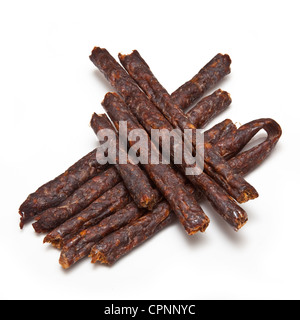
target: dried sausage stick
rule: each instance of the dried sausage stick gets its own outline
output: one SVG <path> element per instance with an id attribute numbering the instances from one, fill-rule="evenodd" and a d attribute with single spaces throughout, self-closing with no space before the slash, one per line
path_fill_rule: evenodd
<path id="1" fill-rule="evenodd" d="M 193 175 L 186 176 L 195 187 L 200 187 L 205 196 L 220 215 L 231 225 L 237 230 L 241 228 L 248 220 L 246 212 L 233 201 L 222 188 L 203 172 L 203 174 L 191 176 Z M 117 128 L 120 121 L 127 121 L 128 131 L 136 128 L 136 124 L 131 124 L 131 118 L 134 117 L 122 99 L 117 94 L 107 93 L 102 104 L 113 122 Z M 151 124 L 151 114 L 141 113 Z M 177 167 L 184 171 L 186 167 L 183 165 Z M 228 121 L 224 121 L 228 124 L 232 121 Z"/>
<path id="2" fill-rule="evenodd" d="M 148 65 L 140 55 L 136 49 L 129 55 L 123 55 L 119 54 L 119 59 L 124 68 L 125 68 L 131 77 L 135 80 L 155 106 L 156 106 L 173 126 L 182 130 L 189 129 L 196 129 L 196 127 L 190 122 L 188 118 L 181 109 L 180 106 L 175 104 L 165 88 L 159 83 L 150 70 Z"/>
<path id="3" fill-rule="evenodd" d="M 216 145 L 219 149 L 219 153 L 223 154 L 223 157 L 228 159 L 233 158 L 227 162 L 235 173 L 245 175 L 264 160 L 271 152 L 277 143 L 282 133 L 281 128 L 278 123 L 271 119 L 265 118 L 267 119 L 258 119 L 245 124 L 238 129 L 235 129 L 218 141 Z M 268 135 L 265 141 L 247 151 L 238 154 L 239 151 L 243 149 L 246 145 L 261 129 L 264 129 Z M 215 173 L 212 169 L 211 176 L 214 176 Z M 216 179 L 218 179 L 216 174 Z"/>
<path id="4" fill-rule="evenodd" d="M 260 164 L 270 153 L 272 151 L 281 135 L 281 129 L 275 122 L 271 124 L 271 119 L 265 119 L 266 124 L 265 128 L 268 128 L 268 138 L 263 142 L 257 146 L 250 149 L 229 160 L 229 162 L 232 166 L 233 169 L 242 174 L 246 174 L 254 168 L 253 163 L 256 165 Z M 125 254 L 128 254 L 136 245 L 131 245 L 124 239 L 127 232 L 134 223 L 131 224 L 105 238 L 92 248 L 90 255 L 93 263 L 99 261 L 104 264 L 113 264 Z M 171 224 L 171 221 L 165 221 L 165 225 Z M 139 230 L 135 234 L 139 237 Z M 162 225 L 160 225 L 160 230 L 163 229 Z M 143 231 L 143 235 L 148 233 Z M 150 218 L 148 223 L 151 224 Z M 148 228 L 147 224 L 144 229 Z M 145 239 L 141 239 L 142 243 Z"/>
<path id="5" fill-rule="evenodd" d="M 125 100 L 126 104 L 132 106 L 131 111 L 136 118 L 132 121 L 138 122 L 136 119 L 143 125 L 147 132 L 151 132 L 151 129 L 166 129 L 171 131 L 173 128 L 163 115 L 144 94 L 140 89 L 137 84 L 120 65 L 109 53 L 106 49 L 102 49 L 98 47 L 95 47 L 90 55 L 90 59 L 94 64 L 103 74 L 110 83 Z M 145 114 L 144 119 L 141 118 L 141 114 Z M 147 121 L 149 117 L 150 121 Z"/>
<path id="6" fill-rule="evenodd" d="M 206 126 L 210 121 L 226 109 L 230 105 L 232 101 L 230 96 L 228 92 L 218 89 L 212 94 L 206 97 L 201 100 L 188 112 L 186 114 L 190 121 L 194 126 L 198 128 L 202 128 Z"/>
<path id="7" fill-rule="evenodd" d="M 221 139 L 217 144 L 220 149 L 220 153 L 222 153 L 224 158 L 231 159 L 227 161 L 233 170 L 239 173 L 245 175 L 264 160 L 271 152 L 273 150 L 282 134 L 282 130 L 279 124 L 272 119 L 266 118 L 262 118 L 250 122 L 241 126 L 240 128 L 229 133 Z M 236 155 L 240 150 L 244 148 L 247 143 L 262 129 L 267 132 L 267 138 L 258 145 L 248 150 Z"/>
<path id="8" fill-rule="evenodd" d="M 216 125 L 205 133 L 205 139 L 214 145 L 214 144 L 218 143 L 219 150 L 227 160 L 229 165 L 236 173 L 244 175 L 248 174 L 252 170 L 267 158 L 275 147 L 282 133 L 280 125 L 272 119 L 266 118 L 261 119 L 257 119 L 243 125 L 238 129 L 232 122 L 231 120 L 226 120 Z M 266 131 L 268 135 L 266 139 L 258 145 L 246 151 L 239 153 L 255 135 L 262 129 Z"/>
<path id="9" fill-rule="evenodd" d="M 36 221 L 33 225 L 35 231 L 39 233 L 46 232 L 55 228 L 71 217 L 73 216 L 85 208 L 98 198 L 104 193 L 112 188 L 122 180 L 120 176 L 115 168 L 112 167 L 95 177 L 94 177 L 87 182 L 78 189 L 69 197 L 64 201 L 57 207 L 48 209 L 44 211 L 40 214 L 35 217 Z"/>
<path id="10" fill-rule="evenodd" d="M 50 239 L 53 245 L 60 249 L 63 245 L 63 250 L 60 261 L 65 269 L 88 254 L 92 245 L 91 242 L 95 242 L 112 232 L 112 230 L 116 230 L 129 223 L 129 220 L 134 221 L 136 214 L 140 215 L 145 213 L 139 210 L 132 202 L 123 209 L 111 216 L 105 219 L 97 226 L 89 228 L 74 236 L 68 237 L 68 235 L 63 238 L 59 237 Z M 225 120 L 212 128 L 206 132 L 207 139 L 218 139 L 230 131 L 235 125 L 229 120 Z M 178 177 L 181 178 L 189 193 L 194 193 L 195 189 L 188 183 L 186 183 L 186 178 L 178 173 Z"/>
<path id="11" fill-rule="evenodd" d="M 169 203 L 172 209 L 178 217 L 181 223 L 189 234 L 193 234 L 199 231 L 203 232 L 208 227 L 209 221 L 193 195 L 188 193 L 184 184 L 175 171 L 168 165 L 160 163 L 158 164 L 151 164 L 150 160 L 147 164 L 142 164 L 150 177 L 165 198 Z M 128 134 L 135 129 L 140 129 L 144 131 L 144 129 L 133 120 L 133 116 L 125 104 L 117 94 L 108 93 L 102 103 L 116 127 L 118 129 L 119 121 L 127 121 Z M 156 148 L 150 140 L 149 136 L 145 134 L 147 138 L 148 148 L 142 153 L 147 153 L 149 161 L 151 156 L 150 152 Z"/>
<path id="12" fill-rule="evenodd" d="M 79 260 L 87 256 L 90 252 L 92 246 L 98 243 L 102 239 L 106 236 L 123 227 L 136 220 L 146 213 L 145 211 L 137 207 L 134 202 L 130 202 L 127 206 L 108 217 L 104 219 L 98 224 L 82 231 L 69 240 L 65 243 L 61 243 L 63 241 L 53 241 L 53 244 L 57 246 L 60 249 L 63 244 L 63 246 L 59 261 L 59 262 L 65 270 L 68 268 Z"/>
<path id="13" fill-rule="evenodd" d="M 105 219 L 98 225 L 84 230 L 65 243 L 60 258 L 60 263 L 64 268 L 68 268 L 79 260 L 88 255 L 93 245 L 101 239 L 116 230 L 117 230 L 142 216 L 145 213 L 137 208 L 134 203 L 130 203 L 123 209 L 117 212 L 111 216 Z M 260 119 L 259 122 L 264 122 L 268 135 L 267 139 L 265 141 L 249 150 L 246 151 L 229 160 L 231 167 L 239 173 L 246 174 L 265 159 L 273 149 L 281 136 L 281 129 L 276 123 L 276 122 L 270 119 Z M 232 130 L 235 127 L 230 120 L 225 120 L 223 123 L 216 125 L 214 130 L 217 134 L 217 127 L 219 127 L 226 124 L 225 128 Z M 56 242 L 54 239 L 53 244 L 60 248 L 62 245 L 62 241 Z M 212 129 L 207 131 L 208 135 Z M 127 249 L 127 253 L 131 250 Z M 257 124 L 258 120 L 255 121 Z"/>
<path id="14" fill-rule="evenodd" d="M 130 55 L 123 55 L 119 54 L 119 58 L 122 64 L 129 74 L 140 86 L 148 96 L 149 98 L 166 117 L 174 127 L 178 127 L 182 130 L 189 129 L 197 129 L 191 122 L 190 124 L 188 117 L 183 112 L 178 105 L 176 105 L 164 87 L 160 84 L 151 71 L 147 64 L 135 49 Z M 242 203 L 255 198 L 258 196 L 257 191 L 240 175 L 233 173 L 226 161 L 217 154 L 211 144 L 205 142 L 205 169 L 206 169 L 207 165 L 212 167 L 220 177 L 217 181 L 222 180 L 222 185 L 238 202 Z M 210 174 L 211 170 L 206 170 Z"/>
<path id="15" fill-rule="evenodd" d="M 224 77 L 231 72 L 230 68 L 231 60 L 229 55 L 218 54 L 208 63 L 189 81 L 184 84 L 175 91 L 171 96 L 175 104 L 179 106 L 183 109 L 190 107 L 196 100 L 201 98 L 205 92 L 208 90 Z"/>
<path id="16" fill-rule="evenodd" d="M 219 140 L 235 131 L 237 129 L 235 124 L 230 119 L 226 119 L 209 129 L 204 132 L 204 141 L 213 145 L 219 141 Z"/>
<path id="17" fill-rule="evenodd" d="M 208 143 L 214 144 L 222 138 L 228 134 L 236 130 L 236 127 L 231 120 L 227 119 L 217 124 L 208 130 L 204 132 L 204 137 L 205 141 L 210 142 Z M 188 180 L 187 177 L 177 170 L 178 177 L 182 180 L 185 185 L 188 192 L 195 195 L 197 199 L 201 199 L 203 195 L 199 188 L 195 189 Z"/>
<path id="18" fill-rule="evenodd" d="M 98 243 L 92 247 L 90 255 L 93 264 L 94 262 L 99 261 L 104 264 L 112 265 L 123 256 L 134 248 L 143 243 L 172 222 L 174 217 L 170 210 L 169 205 L 165 202 L 161 202 L 153 211 L 147 214 L 117 231 L 107 236 Z"/>
<path id="19" fill-rule="evenodd" d="M 93 202 L 86 208 L 60 225 L 49 233 L 47 235 L 44 240 L 44 242 L 49 242 L 56 241 L 72 234 L 75 234 L 91 226 L 95 225 L 108 216 L 121 209 L 125 206 L 132 201 L 132 200 L 126 188 L 122 182 L 121 182 L 107 192 L 106 192 Z"/>
<path id="20" fill-rule="evenodd" d="M 97 162 L 96 155 L 96 149 L 95 149 L 83 157 L 63 173 L 54 179 L 48 182 L 39 188 L 33 193 L 29 195 L 25 202 L 20 207 L 19 211 L 21 218 L 20 227 L 22 228 L 24 224 L 37 214 L 47 209 L 55 206 L 59 204 L 69 197 L 73 192 L 90 179 L 106 168 L 107 168 L 107 165 L 101 165 Z"/>
<path id="21" fill-rule="evenodd" d="M 116 159 L 113 159 L 117 162 L 115 166 L 122 178 L 124 183 L 137 206 L 141 208 L 146 208 L 152 210 L 154 206 L 158 203 L 161 197 L 159 193 L 156 189 L 153 189 L 149 180 L 149 179 L 143 170 L 137 165 L 133 164 L 130 160 L 130 158 L 126 164 L 119 164 L 119 142 L 118 135 L 110 121 L 105 114 L 100 115 L 94 114 L 91 120 L 91 125 L 96 135 L 97 135 L 100 130 L 108 129 L 113 130 L 116 136 Z"/>
<path id="22" fill-rule="evenodd" d="M 171 125 L 139 88 L 135 82 L 108 52 L 107 50 L 96 47 L 92 52 L 90 59 L 124 98 L 130 107 L 132 112 L 141 123 L 148 133 L 151 133 L 151 129 L 166 129 L 170 131 L 174 128 Z M 187 176 L 195 186 L 200 187 L 219 214 L 229 221 L 228 217 L 232 217 L 232 224 L 234 224 L 234 228 L 237 229 L 244 225 L 247 220 L 247 213 L 233 201 L 221 187 L 206 175 L 204 173 L 197 176 Z M 110 107 L 112 108 L 111 113 L 108 112 L 111 119 L 115 115 L 119 115 L 120 112 L 118 104 L 125 103 L 122 101 L 116 101 L 115 105 Z M 125 120 L 120 117 L 120 118 L 113 121 L 116 127 L 119 120 Z M 218 194 L 212 194 L 209 192 L 218 190 Z M 112 93 L 109 97 L 113 97 Z M 114 97 L 118 100 L 118 96 Z"/>
<path id="23" fill-rule="evenodd" d="M 81 159 L 62 174 L 53 180 L 43 185 L 35 192 L 29 195 L 25 202 L 21 206 L 19 210 L 21 217 L 20 227 L 22 228 L 24 224 L 37 214 L 51 207 L 54 207 L 62 202 L 69 196 L 81 185 L 105 168 L 97 163 L 95 155 L 97 150 L 94 150 Z M 172 94 L 172 97 L 184 95 L 187 90 L 187 98 L 193 91 L 188 89 L 188 87 L 196 83 L 200 86 L 209 88 L 211 85 L 215 84 L 215 80 L 220 79 L 230 71 L 229 66 L 230 64 L 228 59 L 221 56 L 219 59 L 214 58 L 210 63 L 208 63 L 193 79 L 197 81 L 189 81 L 184 85 L 185 89 L 181 87 Z M 204 109 L 207 114 L 202 116 L 203 118 L 210 119 L 214 116 L 214 111 L 210 115 L 211 110 L 203 107 L 201 102 L 199 102 L 199 108 Z M 217 111 L 220 105 L 222 109 L 222 104 L 214 99 L 213 95 L 211 95 L 211 99 L 213 102 Z M 205 101 L 201 101 L 207 105 L 211 105 L 210 99 L 208 96 Z M 190 103 L 186 104 L 178 103 L 185 108 L 189 107 Z M 209 85 L 203 85 L 203 79 L 206 79 L 206 83 L 212 83 Z M 191 100 L 195 101 L 194 94 Z M 198 109 L 195 105 L 194 112 Z M 210 71 L 214 69 L 214 74 Z M 218 62 L 214 65 L 214 61 Z M 210 66 L 212 63 L 213 67 Z"/>
<path id="24" fill-rule="evenodd" d="M 268 140 L 275 136 L 277 140 L 279 138 L 282 132 L 279 124 L 272 119 L 266 118 L 254 120 L 241 126 L 219 140 L 214 146 L 218 151 L 218 152 L 222 157 L 227 158 L 231 157 L 241 151 L 245 146 L 260 130 L 264 129 L 268 134 Z"/>

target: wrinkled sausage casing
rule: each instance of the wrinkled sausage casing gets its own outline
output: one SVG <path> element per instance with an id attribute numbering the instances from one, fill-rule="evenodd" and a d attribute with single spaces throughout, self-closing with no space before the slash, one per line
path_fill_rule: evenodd
<path id="1" fill-rule="evenodd" d="M 97 150 L 95 149 L 74 164 L 62 174 L 42 186 L 35 192 L 29 195 L 28 197 L 20 207 L 19 211 L 21 218 L 20 227 L 22 228 L 24 224 L 39 213 L 49 208 L 56 206 L 66 199 L 83 184 L 103 170 L 108 167 L 105 165 L 101 165 L 97 162 L 96 155 Z"/>
<path id="2" fill-rule="evenodd" d="M 91 120 L 91 126 L 97 136 L 100 131 L 105 129 L 112 130 L 116 137 L 115 142 L 115 147 L 116 151 L 115 155 L 115 159 L 109 159 L 116 162 L 115 168 L 117 169 L 122 178 L 124 183 L 133 199 L 139 208 L 146 208 L 150 210 L 158 203 L 161 197 L 158 191 L 152 187 L 149 179 L 143 170 L 139 166 L 134 164 L 130 157 L 127 159 L 127 163 L 121 164 L 119 160 L 119 150 L 121 146 L 119 144 L 119 137 L 113 126 L 108 118 L 105 114 L 98 115 L 94 113 Z"/>

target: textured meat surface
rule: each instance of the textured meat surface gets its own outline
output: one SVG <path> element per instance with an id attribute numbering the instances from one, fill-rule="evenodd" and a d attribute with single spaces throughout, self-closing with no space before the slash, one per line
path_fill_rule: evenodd
<path id="1" fill-rule="evenodd" d="M 228 162 L 231 167 L 238 173 L 245 175 L 257 166 L 267 158 L 276 145 L 282 134 L 282 130 L 279 124 L 271 118 L 263 118 L 261 119 L 257 119 L 245 124 L 238 129 L 235 130 L 224 137 L 217 143 L 218 147 L 225 158 L 230 159 Z M 260 130 L 264 130 L 267 132 L 267 136 L 264 141 L 248 150 L 238 154 L 237 153 L 244 148 L 247 144 Z"/>
<path id="2" fill-rule="evenodd" d="M 118 171 L 122 178 L 124 183 L 133 199 L 139 208 L 146 208 L 150 210 L 158 203 L 161 197 L 158 191 L 152 187 L 149 179 L 143 170 L 139 166 L 135 164 L 131 161 L 130 156 L 127 160 L 127 163 L 121 164 L 119 160 L 119 137 L 113 126 L 110 121 L 105 114 L 98 115 L 94 114 L 91 120 L 91 125 L 96 135 L 97 135 L 100 130 L 106 129 L 113 130 L 116 137 L 116 155 L 115 159 L 110 160 L 115 160 L 116 164 L 115 167 Z"/>
<path id="3" fill-rule="evenodd" d="M 132 202 L 127 205 L 127 206 L 108 217 L 104 219 L 98 224 L 89 228 L 84 230 L 77 234 L 63 245 L 62 251 L 60 257 L 60 263 L 65 269 L 68 268 L 79 260 L 85 257 L 89 254 L 92 247 L 94 245 L 106 236 L 136 220 L 142 216 L 146 212 L 140 209 Z M 59 249 L 62 245 L 59 240 L 60 239 L 53 240 L 53 245 L 57 246 L 59 243 Z"/>
<path id="4" fill-rule="evenodd" d="M 173 221 L 173 216 L 170 211 L 170 207 L 166 202 L 162 202 L 150 213 L 131 223 L 106 237 L 93 247 L 90 254 L 93 263 L 99 261 L 104 264 L 112 265 L 123 256 L 128 253 L 133 249 L 147 240 Z"/>
<path id="5" fill-rule="evenodd" d="M 143 165 L 149 176 L 154 182 L 159 190 L 168 202 L 173 210 L 188 233 L 192 234 L 199 231 L 204 231 L 207 227 L 209 223 L 209 219 L 208 219 L 199 205 L 194 195 L 187 192 L 185 185 L 174 170 L 170 165 L 162 164 L 163 163 L 155 164 L 148 163 Z M 132 117 L 133 116 L 124 102 L 117 94 L 107 93 L 102 104 L 116 126 L 118 126 L 119 121 L 127 121 L 128 133 L 135 129 L 141 129 L 141 126 L 136 123 Z M 150 141 L 148 135 L 148 149 L 144 152 L 148 154 L 148 159 L 150 159 L 150 151 L 156 148 Z"/>
<path id="6" fill-rule="evenodd" d="M 45 237 L 44 242 L 48 242 L 57 237 L 63 238 L 72 234 L 74 234 L 80 231 L 96 224 L 108 216 L 121 209 L 125 206 L 132 201 L 132 200 L 127 190 L 122 182 L 121 182 L 98 198 L 93 202 L 86 208 L 74 216 L 67 220 L 63 223 L 53 230 Z"/>
<path id="7" fill-rule="evenodd" d="M 161 113 L 141 91 L 133 88 L 134 87 L 129 76 L 125 71 L 105 49 L 95 48 L 90 58 L 102 73 L 103 72 L 112 85 L 115 86 L 119 93 L 123 95 L 131 110 L 132 114 L 136 116 L 138 120 L 148 132 L 150 134 L 152 129 L 157 129 L 157 119 L 160 119 L 160 125 L 162 129 L 173 130 L 172 126 Z M 245 211 L 235 203 L 222 188 L 215 187 L 223 197 L 217 197 L 209 196 L 208 199 L 212 202 L 214 197 L 218 202 L 212 204 L 217 211 L 221 216 L 225 216 L 224 209 L 224 203 L 219 200 L 226 198 L 228 203 L 231 202 L 231 206 L 228 206 L 226 216 L 232 215 L 234 220 L 236 216 L 236 212 L 239 212 L 239 216 L 246 216 Z M 117 127 L 118 120 L 119 121 L 127 120 L 125 118 L 121 118 L 122 112 L 120 106 L 124 105 L 124 101 L 120 101 L 114 104 L 111 102 L 115 99 L 117 99 L 117 95 L 113 94 L 106 94 L 106 101 L 110 97 L 110 102 L 105 107 L 110 117 Z M 207 193 L 211 190 L 211 185 L 216 184 L 213 180 L 206 176 L 202 178 L 203 173 L 197 176 L 187 176 L 194 185 Z M 184 172 L 187 167 L 179 166 L 180 169 Z M 176 206 L 171 206 L 175 213 Z M 128 78 L 128 84 L 124 81 Z M 138 88 L 136 83 L 134 88 Z M 127 109 L 125 105 L 123 109 Z M 206 185 L 207 181 L 210 184 Z M 234 212 L 231 208 L 234 207 Z M 132 99 L 130 92 L 132 93 Z M 137 104 L 137 99 L 139 100 Z M 109 106 L 111 110 L 108 109 Z"/>
<path id="8" fill-rule="evenodd" d="M 31 218 L 37 214 L 51 207 L 54 207 L 62 202 L 84 183 L 107 167 L 106 165 L 99 165 L 96 158 L 96 148 L 78 161 L 63 173 L 54 179 L 48 182 L 39 188 L 34 193 L 30 194 L 23 204 L 20 207 L 19 212 L 21 216 L 21 222 L 20 224 L 21 228 Z"/>
<path id="9" fill-rule="evenodd" d="M 180 106 L 184 109 L 190 107 L 192 103 L 201 98 L 205 92 L 215 85 L 219 81 L 231 72 L 230 68 L 231 62 L 229 55 L 219 53 L 209 62 L 189 81 L 188 81 L 171 94 L 172 98 L 176 104 Z"/>
<path id="10" fill-rule="evenodd" d="M 181 109 L 164 88 L 155 77 L 147 64 L 138 52 L 135 49 L 130 55 L 119 55 L 120 60 L 124 67 L 130 75 L 140 86 L 148 96 L 153 103 L 165 116 L 173 126 L 175 128 L 179 127 L 182 131 L 190 129 L 196 129 L 196 127 L 190 122 L 188 117 Z M 204 155 L 205 165 L 205 171 L 209 174 L 213 171 L 215 172 L 214 176 L 215 180 L 221 184 L 224 189 L 240 203 L 256 198 L 258 194 L 254 187 L 249 184 L 242 176 L 233 172 L 229 165 L 227 163 L 210 144 L 206 142 Z M 194 148 L 196 148 L 196 142 L 194 139 L 193 142 Z"/>
<path id="11" fill-rule="evenodd" d="M 85 208 L 94 201 L 101 195 L 112 188 L 121 181 L 121 179 L 116 169 L 114 168 L 110 168 L 102 173 L 91 179 L 74 192 L 74 193 L 57 207 L 53 208 L 49 208 L 36 217 L 37 221 L 33 225 L 36 232 L 48 232 L 56 227 Z"/>
<path id="12" fill-rule="evenodd" d="M 129 74 L 139 85 L 143 90 L 148 97 L 153 103 L 162 113 L 175 128 L 180 127 L 182 130 L 187 129 L 196 129 L 194 125 L 190 122 L 187 116 L 181 109 L 172 99 L 165 88 L 160 84 L 151 71 L 149 67 L 136 49 L 129 55 L 123 55 L 119 54 L 120 61 Z"/>
<path id="13" fill-rule="evenodd" d="M 200 128 L 204 127 L 214 118 L 226 109 L 230 105 L 232 101 L 230 96 L 228 92 L 219 89 L 212 94 L 200 100 L 187 114 L 188 117 L 191 123 L 193 123 L 195 127 Z"/>

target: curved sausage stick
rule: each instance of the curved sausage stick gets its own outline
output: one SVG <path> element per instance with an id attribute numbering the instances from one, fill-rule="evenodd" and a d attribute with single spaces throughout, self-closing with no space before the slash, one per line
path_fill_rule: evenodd
<path id="1" fill-rule="evenodd" d="M 239 154 L 228 161 L 229 164 L 234 171 L 244 175 L 248 174 L 251 171 L 266 159 L 270 154 L 276 145 L 278 141 L 282 134 L 282 130 L 280 126 L 277 122 L 272 119 L 267 118 L 265 119 L 261 119 L 255 120 L 244 125 L 237 130 L 237 135 L 240 135 L 240 142 L 242 142 L 239 148 L 243 148 L 245 145 L 245 141 L 250 141 L 253 136 L 258 133 L 261 129 L 265 130 L 268 134 L 266 140 L 250 149 Z M 245 135 L 244 140 L 241 138 Z M 246 135 L 248 139 L 245 139 Z"/>
<path id="2" fill-rule="evenodd" d="M 260 118 L 247 123 L 232 131 L 227 135 L 220 139 L 214 146 L 214 147 L 221 156 L 228 159 L 239 153 L 258 132 L 263 129 L 266 131 L 268 135 L 267 140 L 275 139 L 277 142 L 280 137 L 282 133 L 281 127 L 275 120 L 268 118 Z"/>
<path id="3" fill-rule="evenodd" d="M 231 159 L 227 162 L 234 172 L 238 174 L 245 175 L 262 162 L 271 152 L 277 143 L 282 133 L 281 128 L 278 123 L 271 119 L 265 118 L 267 119 L 260 119 L 254 120 L 242 126 L 238 129 L 234 129 L 221 139 L 214 146 L 222 156 L 224 159 Z M 263 129 L 266 131 L 268 135 L 265 141 L 254 147 L 238 155 L 237 155 L 259 131 Z M 209 175 L 219 182 L 223 187 L 227 186 L 225 181 L 221 180 L 219 175 L 210 167 L 205 169 L 209 170 Z"/>

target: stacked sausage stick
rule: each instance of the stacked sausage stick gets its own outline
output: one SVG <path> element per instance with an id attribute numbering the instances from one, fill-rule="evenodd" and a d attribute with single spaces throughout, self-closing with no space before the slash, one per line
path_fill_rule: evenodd
<path id="1" fill-rule="evenodd" d="M 127 134 L 136 129 L 142 130 L 147 138 L 145 148 L 148 161 L 137 165 L 129 156 L 126 163 L 120 161 L 117 144 L 115 161 L 110 160 L 110 164 L 98 160 L 96 149 L 85 156 L 56 178 L 40 187 L 37 191 L 29 195 L 19 210 L 21 217 L 20 227 L 33 218 L 33 226 L 36 232 L 47 234 L 43 240 L 62 250 L 59 261 L 63 268 L 68 268 L 79 260 L 89 255 L 93 263 L 99 261 L 105 264 L 112 264 L 175 220 L 180 222 L 188 234 L 205 231 L 209 224 L 209 219 L 198 203 L 205 197 L 212 206 L 235 230 L 239 230 L 248 220 L 247 214 L 238 204 L 257 197 L 258 193 L 243 177 L 265 159 L 271 152 L 281 136 L 281 127 L 273 119 L 260 119 L 252 121 L 238 128 L 228 118 L 204 133 L 204 171 L 196 175 L 186 175 L 186 169 L 194 166 L 185 162 L 184 157 L 182 164 L 174 163 L 174 156 L 181 146 L 182 141 L 171 144 L 170 153 L 173 163 L 165 164 L 162 160 L 161 145 L 154 145 L 149 136 L 151 129 L 181 130 L 202 128 L 231 104 L 231 96 L 220 88 L 208 96 L 203 98 L 207 91 L 215 86 L 217 82 L 229 74 L 231 61 L 228 55 L 218 54 L 191 79 L 170 95 L 157 80 L 144 60 L 136 50 L 129 55 L 119 55 L 119 59 L 125 69 L 111 56 L 107 50 L 95 47 L 90 58 L 118 93 L 107 93 L 102 104 L 108 115 L 95 113 L 91 120 L 91 126 L 96 135 L 107 129 L 118 133 L 120 121 L 127 121 Z M 261 129 L 267 132 L 267 138 L 263 142 L 249 150 L 240 152 Z M 150 150 L 156 150 L 160 160 L 158 164 L 152 164 Z M 188 152 L 193 155 L 197 146 L 193 139 L 192 149 Z M 188 112 L 184 111 L 196 102 L 195 106 Z M 134 141 L 128 141 L 130 146 L 134 147 Z"/>

